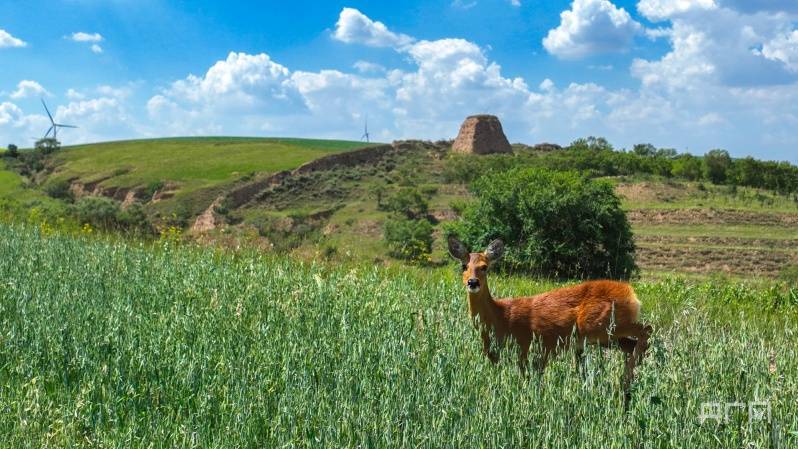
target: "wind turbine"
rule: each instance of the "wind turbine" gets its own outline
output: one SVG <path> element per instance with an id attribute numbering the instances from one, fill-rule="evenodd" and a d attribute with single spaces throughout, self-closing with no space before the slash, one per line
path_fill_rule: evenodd
<path id="1" fill-rule="evenodd" d="M 51 122 L 51 126 L 45 134 L 43 138 L 47 138 L 52 131 L 52 138 L 57 140 L 57 132 L 58 128 L 77 128 L 77 126 L 61 124 L 56 123 L 53 118 L 43 99 L 40 99 L 43 105 Z"/>
<path id="2" fill-rule="evenodd" d="M 361 137 L 361 141 L 365 139 L 365 140 L 368 144 L 370 142 L 369 138 L 368 125 L 368 119 L 366 114 L 364 130 L 364 134 Z"/>

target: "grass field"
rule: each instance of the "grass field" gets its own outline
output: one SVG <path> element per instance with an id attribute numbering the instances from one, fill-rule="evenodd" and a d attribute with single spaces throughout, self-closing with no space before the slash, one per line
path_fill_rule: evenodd
<path id="1" fill-rule="evenodd" d="M 274 138 L 201 137 L 123 141 L 66 147 L 53 158 L 53 163 L 58 167 L 56 176 L 67 179 L 76 178 L 85 183 L 101 180 L 104 187 L 121 187 L 125 188 L 144 187 L 151 183 L 164 182 L 177 183 L 183 193 L 232 181 L 253 172 L 274 172 L 295 168 L 301 164 L 328 154 L 350 150 L 365 145 L 361 142 L 307 139 Z"/>
<path id="2" fill-rule="evenodd" d="M 656 327 L 649 356 L 640 368 L 630 410 L 624 414 L 619 395 L 620 354 L 589 351 L 586 380 L 580 378 L 568 353 L 556 359 L 542 376 L 523 381 L 508 353 L 497 368 L 482 358 L 477 336 L 468 321 L 463 290 L 454 269 L 377 268 L 367 264 L 341 267 L 299 263 L 288 258 L 222 253 L 200 248 L 134 244 L 42 235 L 24 227 L 0 226 L 0 439 L 5 447 L 270 447 L 428 447 L 665 448 L 796 447 L 798 440 L 798 291 L 729 282 L 693 284 L 675 280 L 636 284 L 645 319 Z M 700 419 L 704 403 L 742 403 L 746 406 L 755 400 L 770 406 L 770 420 L 758 420 L 743 409 L 731 408 L 728 419 Z M 496 295 L 530 294 L 552 286 L 548 282 L 494 276 L 491 280 Z"/>

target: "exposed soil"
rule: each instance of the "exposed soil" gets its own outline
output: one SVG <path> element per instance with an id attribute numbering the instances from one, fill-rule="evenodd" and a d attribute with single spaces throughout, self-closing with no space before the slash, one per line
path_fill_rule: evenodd
<path id="1" fill-rule="evenodd" d="M 683 198 L 689 195 L 689 190 L 686 186 L 679 184 L 640 182 L 638 183 L 620 184 L 615 187 L 616 193 L 627 200 L 635 202 L 662 202 L 672 201 Z"/>
<path id="2" fill-rule="evenodd" d="M 693 209 L 676 209 L 672 210 L 648 209 L 629 210 L 628 215 L 629 221 L 634 225 L 650 225 L 665 224 L 688 225 L 732 225 L 739 224 L 768 226 L 789 227 L 798 226 L 798 214 L 786 213 L 762 212 L 721 209 L 691 208 Z"/>
<path id="3" fill-rule="evenodd" d="M 756 238 L 726 237 L 692 236 L 688 237 L 666 236 L 636 236 L 635 240 L 638 245 L 651 246 L 656 245 L 660 246 L 671 245 L 683 245 L 688 244 L 692 246 L 703 247 L 709 246 L 732 247 L 759 248 L 767 248 L 781 250 L 794 250 L 798 251 L 798 239 L 778 239 Z"/>
<path id="4" fill-rule="evenodd" d="M 667 271 L 708 274 L 713 273 L 723 273 L 748 277 L 753 276 L 776 277 L 785 266 L 798 264 L 798 257 L 796 252 L 777 251 L 766 249 L 749 249 L 714 247 L 710 248 L 655 245 L 653 246 L 639 246 L 637 253 L 637 262 L 641 269 L 646 270 Z"/>

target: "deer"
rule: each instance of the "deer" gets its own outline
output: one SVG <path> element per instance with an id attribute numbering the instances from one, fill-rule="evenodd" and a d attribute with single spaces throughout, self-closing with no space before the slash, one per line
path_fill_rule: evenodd
<path id="1" fill-rule="evenodd" d="M 626 406 L 630 398 L 629 389 L 633 380 L 635 367 L 642 362 L 653 328 L 638 321 L 641 305 L 630 283 L 609 280 L 594 280 L 545 292 L 534 296 L 494 299 L 489 288 L 487 277 L 489 267 L 503 256 L 505 250 L 504 243 L 499 239 L 492 241 L 483 252 L 470 252 L 462 242 L 453 235 L 447 240 L 450 256 L 461 262 L 463 282 L 466 288 L 470 315 L 482 339 L 482 352 L 494 365 L 499 361 L 498 354 L 491 348 L 491 338 L 495 338 L 498 348 L 503 347 L 511 339 L 520 347 L 518 364 L 524 376 L 528 373 L 528 356 L 531 344 L 535 341 L 542 346 L 537 366 L 538 371 L 542 373 L 550 357 L 573 345 L 578 368 L 586 344 L 595 344 L 604 347 L 616 347 L 625 353 L 625 366 L 622 382 Z"/>

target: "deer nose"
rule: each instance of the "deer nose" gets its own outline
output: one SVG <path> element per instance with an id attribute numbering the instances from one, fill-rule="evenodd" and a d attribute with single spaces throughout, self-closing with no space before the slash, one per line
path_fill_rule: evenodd
<path id="1" fill-rule="evenodd" d="M 469 278 L 467 282 L 467 287 L 472 288 L 478 288 L 479 286 L 479 280 L 475 278 Z"/>

